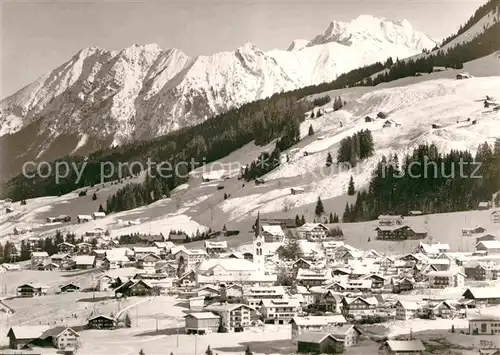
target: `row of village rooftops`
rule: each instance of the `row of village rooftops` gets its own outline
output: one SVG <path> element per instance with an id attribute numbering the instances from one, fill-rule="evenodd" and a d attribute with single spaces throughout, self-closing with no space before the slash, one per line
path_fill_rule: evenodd
<path id="1" fill-rule="evenodd" d="M 363 338 L 375 343 L 379 355 L 423 355 L 427 349 L 425 345 L 421 340 L 410 335 L 409 339 L 390 340 L 379 341 L 373 337 L 362 328 L 349 323 L 342 314 L 328 316 L 294 316 L 288 322 L 291 326 L 290 338 L 296 347 L 296 353 L 307 353 L 340 354 L 358 345 Z M 221 303 L 207 306 L 203 312 L 192 311 L 185 316 L 185 332 L 189 334 L 200 334 L 204 335 L 216 332 L 230 325 L 233 331 L 244 331 L 259 324 L 259 311 L 243 304 L 234 304 Z M 79 345 L 80 334 L 68 327 L 30 326 L 12 326 L 7 333 L 9 340 L 9 348 L 14 350 L 51 346 L 64 351 L 73 353 Z M 463 337 L 482 337 L 477 343 L 481 346 L 488 347 L 482 354 L 499 355 L 498 342 L 494 339 L 488 340 L 486 331 L 495 328 L 500 318 L 492 312 L 487 313 L 471 312 L 468 318 L 469 325 Z M 111 330 L 117 328 L 119 323 L 117 319 L 104 315 L 94 315 L 87 320 L 87 329 Z M 262 308 L 268 306 L 263 303 Z"/>
<path id="2" fill-rule="evenodd" d="M 179 246 L 170 241 L 162 242 L 154 242 L 148 247 L 118 248 L 114 244 L 108 245 L 106 249 L 99 249 L 92 243 L 82 242 L 75 245 L 65 242 L 58 244 L 59 253 L 49 257 L 48 253 L 40 251 L 33 251 L 31 255 L 32 267 L 39 269 L 67 268 L 69 264 L 81 269 L 78 263 L 69 263 L 66 258 L 72 259 L 72 255 L 79 254 L 76 260 L 85 259 L 85 255 L 94 256 L 99 260 L 107 256 L 107 261 L 113 263 L 111 267 L 116 268 L 115 264 L 122 266 L 132 260 L 139 260 L 149 255 L 149 264 L 158 259 L 164 259 L 169 255 L 175 255 L 182 250 L 182 255 L 186 254 L 185 259 L 193 261 L 189 265 L 215 254 L 227 253 L 228 249 L 226 241 L 214 241 L 206 240 L 205 245 L 205 250 L 199 249 L 189 249 L 184 245 Z M 323 257 L 327 260 L 355 260 L 365 255 L 349 245 L 341 241 L 324 241 L 320 243 L 309 242 L 305 240 L 299 240 L 303 249 L 317 251 L 315 257 Z M 500 256 L 500 241 L 496 240 L 495 235 L 482 233 L 477 235 L 476 242 L 476 251 L 471 253 L 454 253 L 453 257 L 458 261 L 466 260 L 472 257 L 479 258 L 484 256 L 483 266 L 494 260 L 496 256 Z M 429 244 L 420 242 L 417 250 L 423 255 L 444 258 L 448 257 L 442 253 L 447 253 L 450 257 L 450 245 L 441 243 Z M 266 250 L 266 257 L 274 255 L 279 247 L 282 240 L 277 243 L 270 243 L 267 245 L 276 247 Z M 252 252 L 247 252 L 243 257 L 252 260 L 254 256 Z M 477 227 L 472 231 L 485 232 L 485 228 Z M 318 245 L 312 249 L 311 245 Z M 486 260 L 489 256 L 493 260 Z M 275 239 L 277 234 L 273 234 Z M 83 264 L 81 268 L 86 268 Z M 274 228 L 276 226 L 268 226 Z"/>
<path id="3" fill-rule="evenodd" d="M 435 288 L 460 287 L 464 285 L 466 278 L 461 268 L 468 259 L 473 259 L 472 255 L 461 253 L 446 253 L 450 246 L 443 244 L 429 245 L 421 242 L 417 251 L 401 257 L 379 255 L 376 251 L 360 251 L 342 242 L 325 242 L 320 245 L 325 255 L 328 248 L 332 248 L 334 263 L 327 264 L 319 252 L 308 251 L 306 244 L 319 244 L 303 241 L 305 253 L 304 258 L 287 263 L 271 258 L 277 253 L 270 253 L 269 267 L 275 264 L 275 269 L 267 268 L 265 275 L 257 272 L 255 264 L 236 253 L 231 253 L 221 258 L 209 258 L 207 252 L 182 248 L 171 250 L 172 260 L 159 260 L 158 255 L 152 256 L 153 247 L 135 248 L 131 250 L 138 262 L 147 262 L 154 266 L 150 269 L 132 269 L 132 276 L 120 276 L 120 286 L 113 287 L 113 269 L 99 279 L 99 289 L 105 289 L 108 285 L 117 295 L 138 296 L 149 296 L 160 290 L 178 289 L 185 296 L 189 295 L 193 310 L 216 314 L 222 312 L 219 316 L 220 321 L 234 331 L 253 326 L 247 323 L 223 321 L 224 317 L 245 313 L 252 313 L 252 308 L 258 310 L 262 321 L 287 323 L 292 316 L 304 311 L 303 306 L 329 307 L 329 311 L 338 311 L 346 317 L 372 316 L 396 308 L 395 318 L 413 318 L 417 312 L 412 304 L 397 302 L 397 294 L 420 288 Z M 462 298 L 451 303 L 443 302 L 431 306 L 434 316 L 447 316 L 465 307 L 489 306 L 500 303 L 500 291 L 495 288 L 468 289 Z M 298 271 L 295 278 L 301 287 L 297 287 L 297 297 L 276 297 L 272 284 L 276 282 L 276 273 L 283 265 L 286 269 Z M 238 290 L 243 284 L 252 288 L 245 292 L 245 305 L 204 304 L 207 293 L 220 292 L 223 284 L 226 298 L 234 294 L 244 296 Z M 498 329 L 493 326 L 499 320 L 482 318 L 471 327 L 473 333 L 487 334 Z M 45 294 L 43 284 L 20 285 L 20 296 L 29 297 Z M 104 252 L 103 259 L 117 260 L 124 254 L 129 261 L 127 247 Z M 178 278 L 174 274 L 182 257 L 190 269 Z M 61 290 L 79 291 L 74 286 L 63 285 Z M 208 331 L 203 323 L 198 331 Z M 199 296 L 204 300 L 200 309 Z M 128 267 L 117 271 L 128 271 Z M 395 304 L 390 298 L 396 297 Z M 191 331 L 196 327 L 190 324 Z"/>
<path id="4" fill-rule="evenodd" d="M 432 319 L 458 317 L 467 318 L 469 324 L 465 332 L 468 336 L 489 339 L 494 343 L 500 333 L 498 325 L 500 321 L 500 289 L 469 288 L 462 295 L 463 299 L 457 302 L 435 299 L 418 302 L 384 299 L 379 296 L 348 295 L 334 292 L 326 286 L 322 289 L 318 287 L 308 288 L 298 286 L 294 295 L 290 288 L 278 287 L 256 287 L 244 288 L 238 285 L 223 286 L 209 286 L 180 290 L 180 296 L 189 298 L 189 312 L 185 315 L 185 333 L 208 334 L 223 331 L 232 332 L 249 330 L 262 323 L 291 324 L 291 332 L 290 337 L 298 352 L 309 352 L 318 349 L 314 347 L 324 345 L 323 340 L 330 337 L 335 346 L 335 351 L 326 353 L 341 353 L 353 346 L 357 346 L 362 336 L 367 336 L 361 328 L 355 325 L 361 319 L 376 315 L 386 314 L 387 320 L 400 320 L 404 321 L 414 318 Z M 12 327 L 8 333 L 10 348 L 18 349 L 39 338 L 49 328 L 37 329 L 32 326 Z M 103 315 L 94 315 L 87 320 L 87 328 L 111 330 L 118 326 L 118 319 Z M 421 344 L 417 347 L 413 342 L 396 343 L 383 345 L 402 352 L 397 354 L 407 354 L 409 349 L 425 349 Z M 136 289 L 147 290 L 151 288 L 150 282 L 139 279 L 125 282 L 125 285 L 135 285 Z M 316 305 L 316 309 L 328 309 L 330 315 L 316 316 L 307 315 L 306 310 Z M 61 292 L 79 292 L 78 286 L 73 284 L 61 286 Z M 478 310 L 469 309 L 475 304 L 498 305 Z M 251 305 L 247 300 L 249 296 L 261 299 L 257 304 Z M 64 329 L 59 329 L 54 335 L 60 334 Z M 26 336 L 36 333 L 35 337 Z"/>
<path id="5" fill-rule="evenodd" d="M 136 267 L 152 279 L 166 279 L 180 276 L 176 282 L 179 286 L 189 286 L 227 281 L 231 282 L 262 283 L 275 282 L 277 273 L 282 266 L 297 271 L 296 280 L 306 287 L 318 286 L 343 277 L 357 280 L 346 283 L 338 282 L 338 289 L 362 290 L 373 289 L 382 291 L 395 292 L 413 288 L 414 283 L 425 280 L 430 288 L 443 288 L 455 285 L 463 285 L 466 278 L 477 280 L 493 280 L 498 278 L 500 254 L 487 256 L 475 256 L 470 253 L 448 253 L 449 246 L 445 244 L 430 244 L 421 243 L 415 252 L 400 257 L 384 256 L 373 250 L 362 251 L 342 242 L 324 242 L 319 249 L 310 248 L 312 243 L 303 241 L 302 245 L 305 252 L 303 257 L 293 262 L 284 262 L 277 257 L 277 247 L 274 251 L 269 250 L 265 257 L 265 269 L 260 273 L 257 265 L 252 262 L 254 255 L 250 253 L 226 253 L 212 259 L 205 250 L 173 246 L 170 250 L 153 247 L 116 248 L 108 250 L 96 250 L 90 255 L 79 255 L 57 254 L 50 256 L 45 252 L 33 252 L 31 267 L 35 269 L 54 270 L 65 268 L 90 269 L 100 266 L 109 269 Z M 186 273 L 178 276 L 178 266 L 181 260 L 186 267 Z M 403 288 L 401 282 L 393 282 L 394 276 L 403 279 L 406 284 Z M 6 272 L 11 269 L 5 264 Z"/>

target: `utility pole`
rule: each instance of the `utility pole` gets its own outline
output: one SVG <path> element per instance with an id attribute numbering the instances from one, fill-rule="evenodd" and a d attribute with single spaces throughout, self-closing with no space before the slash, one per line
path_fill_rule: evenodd
<path id="1" fill-rule="evenodd" d="M 176 346 L 178 349 L 179 345 L 179 320 L 177 320 L 177 344 Z"/>

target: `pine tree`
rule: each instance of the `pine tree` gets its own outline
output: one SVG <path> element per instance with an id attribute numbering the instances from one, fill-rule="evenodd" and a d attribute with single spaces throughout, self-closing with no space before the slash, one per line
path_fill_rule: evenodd
<path id="1" fill-rule="evenodd" d="M 330 212 L 329 217 L 329 223 L 335 223 L 334 220 L 333 214 Z"/>
<path id="2" fill-rule="evenodd" d="M 333 160 L 331 155 L 330 152 L 328 152 L 326 160 L 326 166 L 329 167 L 333 164 Z"/>
<path id="3" fill-rule="evenodd" d="M 93 202 L 94 201 L 97 200 L 97 197 L 95 193 L 94 193 L 92 197 Z"/>
<path id="4" fill-rule="evenodd" d="M 306 222 L 306 220 L 303 214 L 301 217 L 301 225 L 304 225 Z"/>
<path id="5" fill-rule="evenodd" d="M 296 227 L 299 227 L 301 225 L 301 221 L 299 216 L 297 214 L 295 217 L 295 223 Z"/>
<path id="6" fill-rule="evenodd" d="M 210 345 L 208 345 L 206 352 L 205 350 L 205 355 L 213 355 L 213 353 L 210 347 Z"/>
<path id="7" fill-rule="evenodd" d="M 324 212 L 324 207 L 320 197 L 318 195 L 317 203 L 315 209 L 315 215 L 317 216 L 321 216 Z"/>
<path id="8" fill-rule="evenodd" d="M 245 351 L 245 354 L 243 355 L 253 355 L 253 354 L 250 349 L 249 345 L 247 345 L 247 347 Z"/>
<path id="9" fill-rule="evenodd" d="M 314 131 L 312 125 L 312 123 L 309 127 L 308 134 L 310 136 L 314 135 Z"/>
<path id="10" fill-rule="evenodd" d="M 140 355 L 145 355 L 145 353 L 141 347 L 139 354 Z"/>
<path id="11" fill-rule="evenodd" d="M 353 196 L 355 193 L 355 188 L 354 181 L 352 175 L 351 175 L 348 187 L 348 191 L 347 192 L 349 196 Z"/>
<path id="12" fill-rule="evenodd" d="M 350 222 L 350 210 L 349 203 L 346 203 L 345 210 L 343 215 L 342 220 L 343 223 Z"/>
<path id="13" fill-rule="evenodd" d="M 315 110 L 311 111 L 310 119 L 311 118 L 315 118 L 314 111 Z"/>
<path id="14" fill-rule="evenodd" d="M 333 223 L 339 223 L 339 217 L 335 212 L 333 218 Z"/>
<path id="15" fill-rule="evenodd" d="M 105 212 L 103 207 L 101 203 L 99 206 L 98 212 Z"/>

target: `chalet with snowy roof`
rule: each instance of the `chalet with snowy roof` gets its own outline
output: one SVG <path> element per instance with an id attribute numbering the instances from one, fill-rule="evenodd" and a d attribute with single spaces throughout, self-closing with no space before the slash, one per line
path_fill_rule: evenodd
<path id="1" fill-rule="evenodd" d="M 38 283 L 30 283 L 28 284 L 24 284 L 17 287 L 17 297 L 24 297 L 22 298 L 31 297 L 37 297 L 41 296 L 46 295 L 49 287 L 45 285 Z"/>
<path id="2" fill-rule="evenodd" d="M 390 119 L 384 122 L 383 127 L 384 128 L 396 127 L 398 125 L 394 120 Z"/>
<path id="3" fill-rule="evenodd" d="M 156 247 L 151 246 L 147 247 L 133 247 L 132 249 L 135 260 L 138 260 L 147 255 L 151 254 L 160 255 L 160 251 L 161 250 Z"/>
<path id="4" fill-rule="evenodd" d="M 420 308 L 417 303 L 409 301 L 406 301 L 398 300 L 394 306 L 396 310 L 396 319 L 405 321 L 416 317 L 417 313 Z"/>
<path id="5" fill-rule="evenodd" d="M 478 210 L 486 210 L 490 209 L 490 203 L 486 201 L 482 201 L 484 202 L 479 202 L 478 206 Z"/>
<path id="6" fill-rule="evenodd" d="M 379 348 L 378 353 L 381 355 L 423 355 L 425 351 L 425 347 L 421 340 L 386 340 Z"/>
<path id="7" fill-rule="evenodd" d="M 352 316 L 359 315 L 366 315 L 374 313 L 378 306 L 378 302 L 377 298 L 373 297 L 362 297 L 359 296 L 355 297 L 344 297 L 342 301 L 342 309 L 344 314 Z"/>
<path id="8" fill-rule="evenodd" d="M 94 219 L 92 217 L 91 215 L 77 215 L 77 223 L 83 223 L 88 222 Z"/>
<path id="9" fill-rule="evenodd" d="M 260 312 L 266 324 L 288 324 L 292 318 L 296 316 L 301 309 L 300 303 L 297 299 L 293 299 L 263 299 L 260 303 Z"/>
<path id="10" fill-rule="evenodd" d="M 476 246 L 479 242 L 486 241 L 492 241 L 497 240 L 495 236 L 491 234 L 487 233 L 485 233 L 476 237 Z"/>
<path id="11" fill-rule="evenodd" d="M 240 304 L 227 304 L 229 303 L 222 304 L 212 304 L 204 308 L 204 310 L 219 315 L 221 318 L 221 328 L 228 332 L 236 332 L 243 331 L 251 327 L 255 324 L 256 310 L 248 305 Z"/>
<path id="12" fill-rule="evenodd" d="M 458 287 L 463 287 L 465 283 L 465 275 L 461 272 L 456 271 L 452 270 L 446 271 L 430 271 L 427 275 L 429 282 L 429 288 L 437 288 Z"/>
<path id="13" fill-rule="evenodd" d="M 192 287 L 196 286 L 197 282 L 197 276 L 194 270 L 190 269 L 180 276 L 176 282 L 177 286 L 180 287 Z"/>
<path id="14" fill-rule="evenodd" d="M 300 239 L 305 239 L 311 242 L 316 242 L 325 240 L 327 238 L 329 231 L 328 227 L 320 223 L 306 223 L 296 229 Z"/>
<path id="15" fill-rule="evenodd" d="M 105 212 L 93 212 L 92 214 L 92 218 L 95 220 L 104 218 L 106 216 Z"/>
<path id="16" fill-rule="evenodd" d="M 371 280 L 371 288 L 375 290 L 378 290 L 383 289 L 387 281 L 385 277 L 381 275 L 377 274 L 367 274 L 369 275 L 362 276 L 361 279 L 364 280 Z"/>
<path id="17" fill-rule="evenodd" d="M 285 235 L 280 225 L 262 225 L 261 235 L 266 243 L 273 243 L 282 242 L 284 239 Z"/>
<path id="18" fill-rule="evenodd" d="M 322 248 L 324 252 L 325 257 L 328 259 L 335 259 L 335 255 L 334 250 L 344 245 L 344 241 L 323 241 L 322 244 Z"/>
<path id="19" fill-rule="evenodd" d="M 449 252 L 450 248 L 449 244 L 444 244 L 438 243 L 432 244 L 428 244 L 421 242 L 420 241 L 417 251 L 430 257 L 436 256 L 440 254 L 441 253 Z"/>
<path id="20" fill-rule="evenodd" d="M 500 264 L 493 262 L 483 262 L 474 261 L 464 264 L 464 272 L 467 278 L 472 280 L 479 281 L 489 281 L 496 280 L 500 278 Z"/>
<path id="21" fill-rule="evenodd" d="M 61 216 L 53 217 L 47 217 L 46 220 L 47 223 L 64 223 L 69 222 L 71 221 L 71 217 L 67 215 L 59 215 Z"/>
<path id="22" fill-rule="evenodd" d="M 289 190 L 291 190 L 291 194 L 294 195 L 301 194 L 305 192 L 304 188 L 298 187 L 294 187 Z"/>
<path id="23" fill-rule="evenodd" d="M 344 243 L 333 250 L 328 254 L 333 255 L 333 260 L 342 260 L 342 258 L 345 254 L 346 253 L 350 251 L 357 251 L 357 249 L 347 244 L 344 244 Z"/>
<path id="24" fill-rule="evenodd" d="M 472 301 L 473 305 L 477 308 L 487 306 L 500 305 L 500 287 L 469 287 L 462 296 L 466 301 Z"/>
<path id="25" fill-rule="evenodd" d="M 482 241 L 476 244 L 475 249 L 476 247 L 476 251 L 482 251 L 487 252 L 487 255 L 496 254 L 500 254 L 500 241 L 496 240 L 490 240 L 488 241 Z"/>
<path id="26" fill-rule="evenodd" d="M 465 236 L 474 236 L 478 234 L 481 234 L 486 232 L 486 230 L 484 227 L 480 226 L 477 226 L 473 228 L 463 228 L 462 231 L 462 235 Z"/>
<path id="27" fill-rule="evenodd" d="M 316 354 L 327 354 L 344 353 L 344 343 L 343 339 L 335 337 L 335 336 L 329 333 L 311 332 L 306 332 L 299 335 L 297 339 L 297 353 Z"/>
<path id="28" fill-rule="evenodd" d="M 242 277 L 249 276 L 253 274 L 257 271 L 256 265 L 250 261 L 244 259 L 242 260 L 238 259 L 226 258 L 213 258 L 204 260 L 196 266 L 195 270 L 198 275 L 211 276 L 228 276 L 232 275 L 235 276 L 235 282 L 237 277 Z"/>
<path id="29" fill-rule="evenodd" d="M 136 261 L 136 263 L 137 267 L 146 271 L 147 272 L 155 273 L 155 266 L 157 262 L 161 260 L 160 256 L 156 254 L 147 254 Z"/>
<path id="30" fill-rule="evenodd" d="M 339 314 L 340 315 L 320 316 L 297 316 L 290 320 L 291 328 L 291 338 L 293 343 L 296 343 L 297 339 L 299 335 L 305 332 L 321 332 L 325 331 L 330 328 L 340 327 L 347 323 L 347 322 L 344 316 Z"/>
<path id="31" fill-rule="evenodd" d="M 352 260 L 360 260 L 363 258 L 363 254 L 361 251 L 355 250 L 348 250 L 341 256 L 340 260 L 341 260 L 346 264 L 347 264 Z"/>
<path id="32" fill-rule="evenodd" d="M 7 336 L 9 339 L 9 348 L 19 350 L 23 349 L 27 347 L 40 338 L 41 335 L 49 329 L 49 326 L 45 325 L 41 325 L 37 326 L 14 326 L 9 329 Z"/>
<path id="33" fill-rule="evenodd" d="M 206 240 L 205 243 L 205 249 L 208 254 L 216 254 L 225 253 L 227 250 L 227 241 L 212 241 Z"/>
<path id="34" fill-rule="evenodd" d="M 295 219 L 291 218 L 261 218 L 260 220 L 260 224 L 263 225 L 278 225 L 285 229 L 294 228 L 296 228 L 296 224 Z M 255 231 L 255 224 L 253 228 Z"/>
<path id="35" fill-rule="evenodd" d="M 202 335 L 206 334 L 217 333 L 220 327 L 221 317 L 211 312 L 193 312 L 185 315 L 185 328 L 186 334 L 197 334 Z"/>
<path id="36" fill-rule="evenodd" d="M 131 263 L 130 259 L 127 255 L 123 254 L 113 253 L 108 254 L 110 255 L 106 255 L 102 261 L 102 265 L 105 269 L 109 270 L 118 269 L 126 266 L 126 265 Z"/>
<path id="37" fill-rule="evenodd" d="M 79 255 L 74 257 L 73 258 L 73 268 L 78 269 L 91 269 L 96 267 L 96 260 L 95 256 L 89 255 Z"/>
<path id="38" fill-rule="evenodd" d="M 108 330 L 116 328 L 117 322 L 113 317 L 111 317 L 103 315 L 97 315 L 88 319 L 87 323 L 87 327 L 90 329 Z"/>
<path id="39" fill-rule="evenodd" d="M 249 288 L 249 289 L 245 291 L 244 296 L 245 303 L 255 308 L 260 308 L 262 300 L 280 300 L 285 298 L 286 292 L 283 286 L 270 286 L 266 287 L 262 286 L 254 286 Z"/>
<path id="40" fill-rule="evenodd" d="M 31 252 L 31 264 L 33 268 L 33 266 L 44 265 L 50 262 L 50 258 L 47 252 L 41 251 L 38 252 L 34 251 L 35 252 Z"/>
<path id="41" fill-rule="evenodd" d="M 377 235 L 378 239 L 387 240 L 408 240 L 425 239 L 428 235 L 427 231 L 423 228 L 416 225 L 415 226 L 405 225 L 394 225 L 392 226 L 378 226 L 375 230 L 377 231 Z"/>
<path id="42" fill-rule="evenodd" d="M 398 294 L 398 293 L 410 291 L 414 289 L 415 284 L 415 280 L 412 278 L 407 277 L 403 277 L 401 278 L 392 278 L 391 280 L 392 288 L 392 292 Z"/>
<path id="43" fill-rule="evenodd" d="M 331 279 L 330 271 L 326 270 L 322 271 L 320 270 L 302 269 L 298 269 L 296 279 L 298 283 L 303 286 L 309 287 L 316 286 L 320 286 L 324 284 Z"/>
<path id="44" fill-rule="evenodd" d="M 75 249 L 75 245 L 72 244 L 68 242 L 63 242 L 57 245 L 59 253 L 64 254 L 70 254 L 74 253 Z"/>
<path id="45" fill-rule="evenodd" d="M 115 295 L 120 296 L 125 296 L 129 297 L 134 296 L 153 296 L 153 285 L 149 281 L 141 280 L 130 280 L 118 287 L 115 291 Z"/>
<path id="46" fill-rule="evenodd" d="M 425 305 L 421 308 L 420 313 L 425 318 L 434 318 L 438 317 L 443 318 L 448 318 L 452 317 L 455 311 L 454 307 L 450 303 L 446 301 L 429 301 L 427 305 Z"/>
<path id="47" fill-rule="evenodd" d="M 53 345 L 57 349 L 65 351 L 74 351 L 77 349 L 78 339 L 80 336 L 77 332 L 70 328 L 63 326 L 59 326 L 52 328 L 48 329 L 43 333 L 42 333 L 38 339 L 42 341 L 44 345 L 49 344 Z"/>
<path id="48" fill-rule="evenodd" d="M 497 210 L 491 213 L 491 219 L 493 223 L 500 223 L 500 210 Z"/>

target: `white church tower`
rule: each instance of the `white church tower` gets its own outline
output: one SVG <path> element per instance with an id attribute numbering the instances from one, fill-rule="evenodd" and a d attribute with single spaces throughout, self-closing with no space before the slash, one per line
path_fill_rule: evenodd
<path id="1" fill-rule="evenodd" d="M 258 212 L 257 220 L 254 227 L 255 231 L 255 234 L 253 242 L 253 261 L 256 265 L 257 270 L 260 274 L 265 272 L 265 254 L 264 249 L 265 241 L 261 234 L 260 212 Z"/>

